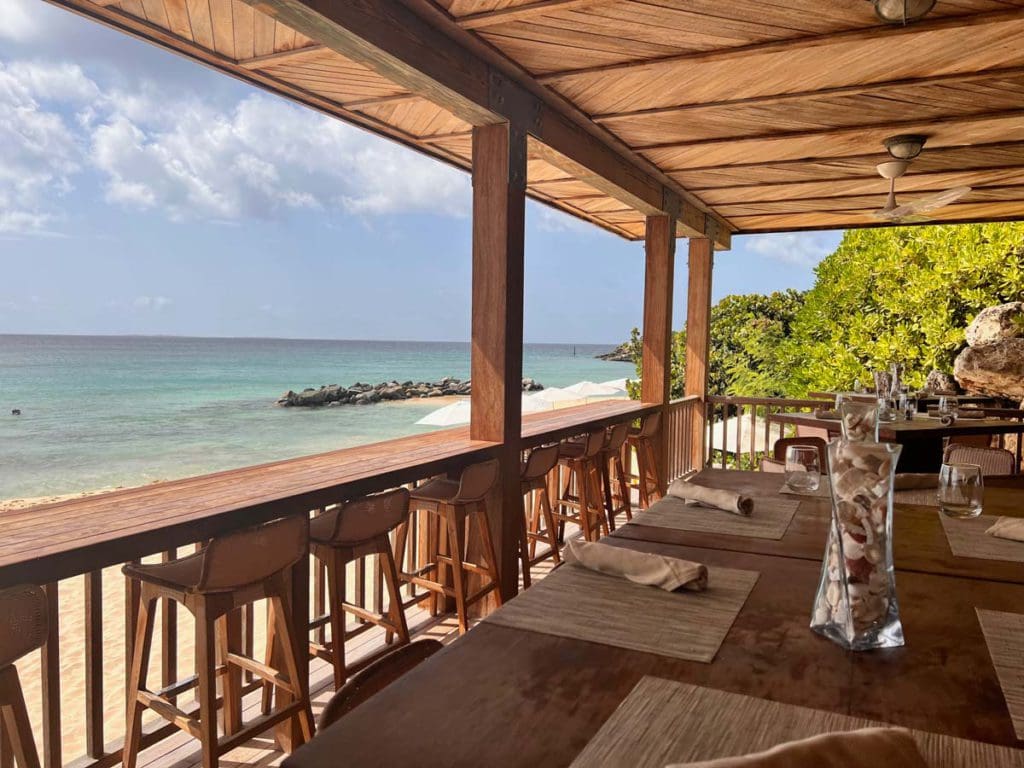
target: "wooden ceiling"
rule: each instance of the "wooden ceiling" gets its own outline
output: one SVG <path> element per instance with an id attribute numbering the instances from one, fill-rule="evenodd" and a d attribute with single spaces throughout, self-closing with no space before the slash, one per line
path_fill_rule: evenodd
<path id="1" fill-rule="evenodd" d="M 881 140 L 898 132 L 927 135 L 926 149 L 896 186 L 901 201 L 962 184 L 975 188 L 967 197 L 931 216 L 939 222 L 1024 219 L 1024 0 L 940 0 L 926 20 L 902 28 L 879 23 L 868 0 L 406 0 L 403 4 L 449 35 L 469 35 L 587 122 L 592 128 L 734 233 L 876 226 L 870 214 L 883 204 L 888 185 L 874 170 L 886 157 Z M 465 168 L 471 158 L 470 123 L 370 68 L 273 19 L 259 0 L 51 0 L 61 5 Z M 528 191 L 534 197 L 631 239 L 644 236 L 644 214 L 533 142 L 529 159 Z"/>

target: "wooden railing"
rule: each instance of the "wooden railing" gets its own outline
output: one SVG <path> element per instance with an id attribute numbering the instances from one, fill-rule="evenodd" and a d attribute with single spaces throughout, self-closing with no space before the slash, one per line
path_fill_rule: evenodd
<path id="1" fill-rule="evenodd" d="M 693 430 L 699 428 L 698 418 L 704 406 L 700 398 L 694 395 L 671 401 L 663 427 L 667 432 L 666 483 L 700 468 L 699 457 L 694 455 Z"/>
<path id="2" fill-rule="evenodd" d="M 491 455 L 495 444 L 471 440 L 467 429 L 453 429 L 320 455 L 132 489 L 8 513 L 0 542 L 0 587 L 32 582 L 45 586 L 51 617 L 48 639 L 41 653 L 28 655 L 17 664 L 28 703 L 36 742 L 45 767 L 106 768 L 120 763 L 125 720 L 127 660 L 131 658 L 140 595 L 119 570 L 126 558 L 154 562 L 190 554 L 205 539 L 288 514 L 313 514 L 347 498 L 420 481 L 442 472 L 452 472 Z M 173 605 L 163 605 L 157 616 L 148 680 L 150 689 L 165 688 L 194 676 L 194 630 L 191 614 Z M 607 402 L 525 417 L 521 434 L 526 448 L 642 416 L 655 407 L 634 402 Z M 379 613 L 387 604 L 374 556 L 349 565 L 346 581 L 347 601 Z M 312 563 L 293 572 L 293 580 L 304 584 L 292 593 L 307 610 L 305 620 L 325 615 L 328 595 L 321 566 Z M 260 659 L 264 651 L 266 608 L 258 604 L 243 611 L 243 651 Z M 144 719 L 143 749 L 163 741 L 172 746 L 189 740 L 160 718 Z M 428 530 L 422 512 L 414 516 L 409 534 L 410 566 L 423 564 Z M 384 632 L 366 624 L 366 633 L 347 646 L 352 664 L 382 646 Z M 410 617 L 410 628 L 431 623 L 431 611 L 444 609 L 443 601 L 431 601 Z M 192 692 L 180 684 L 165 692 L 186 712 L 194 710 Z M 408 585 L 403 588 L 403 602 L 410 606 L 425 594 Z M 320 645 L 327 639 L 327 628 L 321 624 L 310 632 L 309 638 Z M 10 765 L 10 744 L 0 742 L 0 767 Z M 250 676 L 246 682 L 251 691 L 257 684 Z M 323 681 L 330 679 L 321 663 Z"/>
<path id="3" fill-rule="evenodd" d="M 783 425 L 771 422 L 769 418 L 772 414 L 792 412 L 808 412 L 818 408 L 830 408 L 833 404 L 831 400 L 712 396 L 707 399 L 707 427 L 705 438 L 709 465 L 732 469 L 758 469 L 761 458 L 771 453 L 776 439 L 785 436 Z"/>

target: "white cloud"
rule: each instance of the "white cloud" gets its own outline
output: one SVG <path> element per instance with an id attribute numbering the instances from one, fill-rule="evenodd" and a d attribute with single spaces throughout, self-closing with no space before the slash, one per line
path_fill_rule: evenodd
<path id="1" fill-rule="evenodd" d="M 152 310 L 157 312 L 161 311 L 172 304 L 172 300 L 164 296 L 147 296 L 143 295 L 135 298 L 132 303 L 132 306 L 141 310 Z"/>
<path id="2" fill-rule="evenodd" d="M 803 266 L 812 266 L 817 264 L 835 248 L 835 233 L 785 233 L 747 236 L 742 238 L 743 244 L 749 251 L 757 255 L 784 263 Z"/>
<path id="3" fill-rule="evenodd" d="M 467 175 L 343 123 L 267 95 L 253 95 L 223 107 L 194 97 L 169 98 L 147 81 L 128 90 L 103 87 L 77 65 L 51 62 L 0 62 L 0 234 L 38 233 L 52 227 L 62 217 L 58 199 L 72 189 L 72 180 L 87 168 L 95 170 L 108 203 L 177 220 L 235 221 L 278 218 L 300 210 L 367 217 L 421 212 L 452 216 L 467 216 L 472 198 Z M 14 7 L 11 0 L 0 0 L 0 8 Z"/>
<path id="4" fill-rule="evenodd" d="M 38 5 L 38 0 L 0 0 L 0 39 L 6 39 L 18 42 L 27 42 L 36 38 L 42 32 L 42 25 L 32 6 Z"/>

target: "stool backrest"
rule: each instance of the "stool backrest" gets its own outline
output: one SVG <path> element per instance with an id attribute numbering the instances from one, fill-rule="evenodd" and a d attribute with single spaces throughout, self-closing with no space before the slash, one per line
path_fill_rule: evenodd
<path id="1" fill-rule="evenodd" d="M 458 491 L 452 502 L 461 503 L 479 501 L 489 493 L 497 481 L 499 470 L 499 462 L 495 458 L 481 463 L 471 465 L 465 468 L 461 474 Z"/>
<path id="2" fill-rule="evenodd" d="M 556 466 L 559 455 L 559 444 L 534 448 L 530 453 L 522 472 L 521 480 L 530 481 L 539 479 L 547 475 Z"/>
<path id="3" fill-rule="evenodd" d="M 8 588 L 0 591 L 0 614 L 3 618 L 0 624 L 0 669 L 7 667 L 28 653 L 39 648 L 44 644 L 48 629 L 48 616 L 45 593 L 40 587 L 33 585 L 25 585 Z"/>
<path id="4" fill-rule="evenodd" d="M 654 412 L 643 417 L 641 420 L 639 436 L 643 438 L 651 438 L 660 430 L 661 412 Z"/>
<path id="5" fill-rule="evenodd" d="M 614 425 L 608 429 L 606 436 L 606 441 L 604 445 L 604 449 L 610 452 L 616 452 L 620 450 L 628 437 L 630 426 L 629 422 L 624 422 Z"/>
<path id="6" fill-rule="evenodd" d="M 979 465 L 983 476 L 996 475 L 1011 475 L 1016 474 L 1018 469 L 1015 455 L 1011 451 L 997 448 L 984 448 L 952 443 L 945 448 L 944 463 L 963 463 Z"/>
<path id="7" fill-rule="evenodd" d="M 599 429 L 589 433 L 583 438 L 584 451 L 583 458 L 591 458 L 597 455 L 605 446 L 606 435 L 604 429 Z"/>
<path id="8" fill-rule="evenodd" d="M 259 582 L 293 565 L 307 552 L 309 519 L 303 514 L 272 521 L 260 526 L 225 535 L 212 540 L 203 551 L 203 561 L 200 578 L 196 588 L 200 591 L 227 591 Z"/>
<path id="9" fill-rule="evenodd" d="M 333 535 L 331 541 L 338 544 L 358 544 L 387 533 L 396 527 L 408 517 L 410 493 L 405 487 L 364 497 L 347 502 L 339 509 L 330 514 L 336 515 Z"/>

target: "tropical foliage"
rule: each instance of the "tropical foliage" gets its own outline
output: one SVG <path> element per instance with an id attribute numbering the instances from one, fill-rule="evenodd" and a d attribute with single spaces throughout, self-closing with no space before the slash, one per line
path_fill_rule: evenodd
<path id="1" fill-rule="evenodd" d="M 856 380 L 867 383 L 871 372 L 898 361 L 905 365 L 905 377 L 910 386 L 920 386 L 931 369 L 951 371 L 954 358 L 963 347 L 965 327 L 983 307 L 1024 299 L 1024 224 L 987 224 L 979 225 L 910 227 L 848 231 L 836 251 L 817 265 L 815 286 L 803 294 L 791 291 L 762 295 L 727 296 L 712 307 L 709 388 L 713 394 L 800 397 L 808 392 L 851 388 Z M 685 329 L 675 334 L 673 354 L 673 397 L 682 396 L 685 360 Z M 634 328 L 631 341 L 639 372 L 640 335 Z"/>

